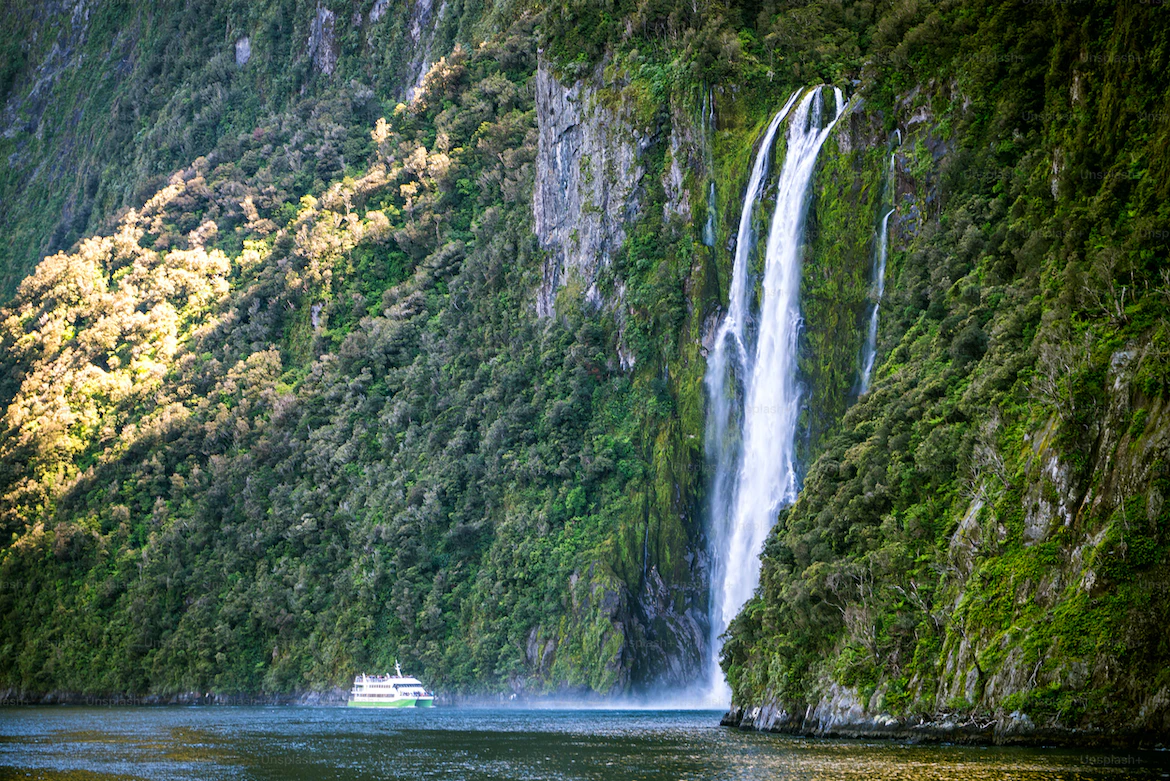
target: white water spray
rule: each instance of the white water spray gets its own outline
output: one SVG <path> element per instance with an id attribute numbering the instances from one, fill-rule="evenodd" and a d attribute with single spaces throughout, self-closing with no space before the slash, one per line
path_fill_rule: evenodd
<path id="1" fill-rule="evenodd" d="M 884 281 L 888 248 L 888 221 L 895 209 L 892 198 L 890 205 L 881 220 L 873 271 L 874 281 L 874 300 L 868 330 L 863 352 L 859 394 L 864 395 L 869 390 L 873 367 L 876 356 L 876 343 L 880 305 L 884 292 Z M 890 158 L 887 185 L 891 192 L 895 192 L 895 154 L 891 153 Z"/>
<path id="2" fill-rule="evenodd" d="M 782 109 L 775 115 L 767 127 L 753 164 L 741 209 L 736 241 L 728 310 L 718 328 L 705 379 L 710 402 L 706 425 L 706 448 L 714 469 L 710 491 L 710 516 L 712 520 L 711 629 L 706 698 L 716 705 L 727 697 L 717 656 L 718 637 L 726 627 L 719 624 L 717 602 L 727 566 L 724 541 L 730 538 L 730 519 L 727 512 L 732 496 L 741 453 L 743 388 L 747 378 L 749 357 L 746 345 L 748 320 L 748 276 L 755 239 L 753 224 L 755 205 L 760 199 L 777 130 L 799 95 L 794 92 Z"/>
<path id="3" fill-rule="evenodd" d="M 779 509 L 795 498 L 797 483 L 794 444 L 800 397 L 796 376 L 797 339 L 800 327 L 799 298 L 802 238 L 808 190 L 818 152 L 844 109 L 842 93 L 835 89 L 835 115 L 822 127 L 823 87 L 807 91 L 797 105 L 794 94 L 769 125 L 751 173 L 740 217 L 728 310 L 717 332 L 706 379 L 710 402 L 707 427 L 708 452 L 714 463 L 711 503 L 713 553 L 709 677 L 706 699 L 709 704 L 726 704 L 730 693 L 718 664 L 719 639 L 758 583 L 762 545 Z M 791 110 L 784 162 L 778 178 L 777 195 L 767 241 L 761 301 L 753 350 L 749 317 L 749 267 L 753 240 L 752 213 L 766 174 L 767 159 L 778 127 Z"/>

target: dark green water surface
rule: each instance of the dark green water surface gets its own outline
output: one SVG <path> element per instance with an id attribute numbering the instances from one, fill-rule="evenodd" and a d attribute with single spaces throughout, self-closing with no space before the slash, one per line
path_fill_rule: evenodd
<path id="1" fill-rule="evenodd" d="M 1070 749 L 1017 749 L 914 745 L 886 742 L 810 740 L 740 732 L 717 726 L 719 713 L 708 711 L 524 710 L 455 709 L 406 710 L 270 707 L 44 707 L 0 708 L 0 778 L 71 780 L 122 779 L 490 779 L 587 779 L 599 781 L 711 779 L 894 779 L 910 781 L 929 779 L 1020 779 L 1170 779 L 1170 757 L 1160 752 L 1105 752 Z"/>

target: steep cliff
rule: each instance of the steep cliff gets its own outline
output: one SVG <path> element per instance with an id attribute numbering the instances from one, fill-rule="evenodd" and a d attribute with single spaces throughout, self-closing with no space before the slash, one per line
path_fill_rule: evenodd
<path id="1" fill-rule="evenodd" d="M 653 141 L 646 130 L 636 127 L 634 117 L 622 117 L 604 103 L 593 85 L 594 79 L 581 79 L 569 87 L 563 86 L 543 60 L 537 71 L 535 84 L 539 131 L 535 185 L 534 230 L 548 254 L 537 304 L 537 314 L 546 318 L 555 314 L 555 297 L 560 288 L 570 284 L 589 306 L 600 309 L 602 302 L 598 287 L 600 272 L 611 263 L 624 242 L 627 227 L 639 214 L 639 197 L 645 169 L 639 158 Z M 616 100 L 619 111 L 624 102 Z"/>

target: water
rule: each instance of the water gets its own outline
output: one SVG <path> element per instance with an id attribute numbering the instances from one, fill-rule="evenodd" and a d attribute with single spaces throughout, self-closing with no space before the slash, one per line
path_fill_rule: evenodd
<path id="1" fill-rule="evenodd" d="M 1169 777 L 1160 753 L 921 746 L 882 742 L 807 740 L 719 728 L 717 711 L 486 710 L 438 708 L 427 711 L 270 707 L 133 707 L 93 708 L 48 706 L 0 709 L 0 779 L 32 778 L 41 781 L 244 779 L 460 779 L 466 781 L 497 779 L 620 781 L 859 779 L 984 781 L 989 779 L 1040 780 L 1152 779 Z"/>
<path id="2" fill-rule="evenodd" d="M 701 117 L 701 135 L 705 158 L 708 169 L 712 168 L 711 151 L 715 126 L 714 105 L 711 92 L 709 89 L 704 95 Z M 702 243 L 708 247 L 714 247 L 716 239 L 716 195 L 715 182 L 712 178 L 708 186 L 706 219 L 702 232 Z"/>
<path id="3" fill-rule="evenodd" d="M 713 247 L 715 243 L 716 197 L 715 184 L 713 180 L 709 185 L 707 200 L 707 217 L 702 234 L 702 243 L 708 247 Z"/>
<path id="4" fill-rule="evenodd" d="M 834 90 L 835 113 L 828 122 L 823 121 L 825 87 L 806 91 L 797 104 L 795 94 L 770 123 L 753 168 L 740 218 L 727 315 L 719 327 L 708 365 L 707 387 L 709 399 L 707 438 L 713 469 L 711 504 L 713 551 L 710 676 L 707 687 L 711 701 L 727 701 L 729 692 L 717 663 L 719 637 L 755 589 L 759 577 L 759 552 L 779 509 L 794 499 L 798 488 L 794 444 L 801 395 L 796 376 L 797 341 L 801 324 L 799 302 L 801 249 L 810 182 L 818 153 L 844 108 L 840 90 Z M 786 152 L 777 183 L 776 202 L 766 245 L 761 307 L 754 323 L 750 322 L 748 278 L 753 241 L 752 212 L 766 174 L 767 158 L 777 129 L 790 111 Z"/>
<path id="5" fill-rule="evenodd" d="M 876 343 L 880 305 L 884 292 L 884 281 L 888 248 L 888 221 L 894 210 L 893 201 L 881 219 L 877 247 L 875 254 L 873 274 L 874 278 L 874 300 L 866 340 L 863 351 L 862 368 L 859 393 L 863 396 L 869 390 L 873 367 L 876 356 Z M 891 152 L 887 180 L 886 189 L 893 193 L 895 170 L 895 154 Z"/>
<path id="6" fill-rule="evenodd" d="M 716 618 L 722 614 L 719 604 L 726 572 L 726 547 L 731 534 L 727 510 L 733 493 L 741 450 L 743 384 L 747 379 L 749 361 L 747 344 L 749 319 L 748 280 L 752 252 L 755 246 L 754 209 L 760 198 L 777 130 L 800 94 L 794 92 L 768 125 L 755 158 L 741 209 L 736 240 L 728 310 L 718 329 L 709 360 L 705 381 L 710 402 L 707 416 L 705 441 L 713 474 L 710 490 L 710 516 L 712 520 L 711 635 L 709 639 L 708 680 L 704 698 L 712 705 L 726 704 L 730 694 L 718 665 L 718 638 L 727 627 Z"/>

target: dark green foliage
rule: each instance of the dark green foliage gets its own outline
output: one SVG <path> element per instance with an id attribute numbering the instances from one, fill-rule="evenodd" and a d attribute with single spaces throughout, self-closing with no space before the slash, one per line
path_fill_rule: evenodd
<path id="1" fill-rule="evenodd" d="M 431 72 L 420 100 L 346 143 L 371 157 L 360 174 L 296 200 L 257 188 L 284 168 L 282 155 L 255 156 L 256 139 L 274 147 L 283 129 L 262 126 L 237 142 L 238 165 L 200 163 L 172 183 L 175 193 L 124 222 L 119 236 L 46 261 L 23 287 L 6 326 L 6 399 L 12 403 L 2 476 L 9 546 L 3 560 L 4 648 L 3 680 L 25 689 L 283 691 L 343 685 L 356 668 L 386 668 L 398 657 L 450 689 L 577 687 L 605 692 L 628 687 L 638 639 L 628 597 L 652 564 L 673 582 L 690 578 L 676 492 L 663 488 L 649 458 L 678 449 L 678 417 L 675 385 L 661 382 L 653 366 L 678 355 L 665 336 L 677 333 L 686 313 L 672 256 L 633 242 L 626 262 L 646 311 L 631 323 L 631 338 L 649 370 L 630 379 L 609 360 L 616 333 L 585 311 L 542 322 L 529 314 L 540 258 L 530 231 L 535 130 L 529 83 L 536 64 L 530 24 L 521 23 L 470 55 L 458 48 Z M 201 298 L 173 294 L 150 314 L 179 337 L 144 379 L 121 341 L 134 329 L 127 322 L 186 262 L 187 233 L 218 214 L 222 266 L 200 266 Z M 62 423 L 34 436 L 22 427 L 15 411 L 46 397 L 71 337 L 105 326 L 123 329 L 85 356 L 110 392 L 72 383 L 67 404 L 44 412 Z M 93 286 L 130 298 L 127 311 L 103 312 Z M 303 143 L 338 135 L 329 121 L 307 126 Z M 223 216 L 245 194 L 251 202 L 233 222 Z M 13 350 L 26 331 L 43 347 Z M 70 427 L 79 412 L 99 422 Z M 48 308 L 62 319 L 35 321 Z M 128 263 L 146 276 L 124 276 Z"/>
<path id="2" fill-rule="evenodd" d="M 1087 20 L 1068 8 L 1007 3 L 987 7 L 956 3 L 902 5 L 879 22 L 866 95 L 904 130 L 890 273 L 875 389 L 849 410 L 811 467 L 800 500 L 782 515 L 765 551 L 761 590 L 732 627 L 723 661 L 739 703 L 779 700 L 793 709 L 820 698 L 830 681 L 855 688 L 864 703 L 896 714 L 1022 710 L 1038 722 L 1119 727 L 1142 724 L 1134 714 L 1155 690 L 1138 671 L 1164 668 L 1167 650 L 1154 627 L 1167 608 L 1163 590 L 1170 540 L 1146 497 L 1161 497 L 1162 451 L 1149 432 L 1164 429 L 1165 297 L 1154 249 L 1140 226 L 1165 221 L 1165 206 L 1151 195 L 1165 184 L 1154 171 L 1166 141 L 1166 126 L 1124 82 L 1143 85 L 1142 94 L 1167 96 L 1163 23 L 1137 7 L 1093 7 Z M 907 127 L 914 112 L 931 122 Z M 802 359 L 815 368 L 819 355 L 811 351 Z"/>
<path id="3" fill-rule="evenodd" d="M 834 682 L 893 715 L 1026 713 L 1040 722 L 1121 726 L 1169 681 L 1167 652 L 1170 459 L 1162 442 L 1170 355 L 1166 261 L 1170 195 L 1166 25 L 1156 6 L 1009 2 L 664 2 L 457 3 L 416 42 L 413 3 L 389 4 L 374 22 L 372 2 L 136 3 L 97 3 L 83 31 L 29 2 L 15 6 L 0 40 L 0 93 L 12 108 L 0 142 L 0 265 L 9 291 L 38 260 L 90 233 L 104 236 L 43 260 L 2 314 L 0 463 L 0 685 L 33 690 L 279 692 L 343 685 L 356 668 L 385 668 L 397 657 L 450 690 L 624 690 L 695 654 L 662 615 L 700 612 L 704 335 L 726 301 L 732 235 L 759 131 L 793 88 L 824 81 L 847 87 L 857 109 L 826 144 L 812 190 L 802 293 L 803 492 L 767 540 L 760 591 L 731 626 L 723 661 L 738 703 L 813 704 Z M 559 291 L 556 318 L 533 316 L 543 259 L 532 229 L 537 48 L 564 84 L 587 77 L 601 102 L 622 107 L 640 138 L 636 215 L 597 283 L 606 304 L 592 307 L 571 284 Z M 857 361 L 869 314 L 870 266 L 893 128 L 901 130 L 875 384 L 857 399 Z M 664 179 L 678 163 L 693 216 L 715 181 L 716 241 L 703 247 L 699 219 L 669 209 Z M 304 45 L 323 11 L 333 12 L 336 60 L 327 68 Z M 417 100 L 400 105 L 428 46 L 434 66 Z M 708 95 L 717 114 L 710 138 L 697 138 Z M 247 35 L 253 58 L 237 68 L 234 41 Z M 55 41 L 70 51 L 59 72 L 47 59 Z"/>
<path id="4" fill-rule="evenodd" d="M 82 12 L 29 0 L 16 0 L 5 5 L 5 22 L 0 34 L 0 94 L 11 99 L 0 142 L 0 199 L 7 205 L 0 217 L 0 229 L 8 239 L 0 248 L 0 296 L 7 298 L 40 257 L 68 247 L 83 235 L 111 229 L 110 216 L 143 203 L 172 172 L 213 151 L 222 159 L 240 159 L 245 175 L 254 163 L 245 150 L 233 148 L 237 137 L 282 114 L 303 124 L 315 113 L 315 98 L 347 98 L 349 105 L 334 102 L 328 119 L 349 129 L 314 151 L 296 174 L 294 191 L 318 190 L 352 166 L 364 166 L 369 126 L 400 97 L 401 85 L 415 78 L 414 44 L 410 36 L 413 6 L 390 2 L 377 19 L 370 18 L 373 2 L 351 0 L 323 5 L 313 0 L 264 0 L 256 3 L 111 0 Z M 336 61 L 328 73 L 313 57 L 308 41 L 319 10 L 329 10 Z M 432 44 L 437 53 L 450 50 L 451 15 L 436 27 Z M 475 7 L 467 7 L 458 16 L 469 37 L 481 21 Z M 242 67 L 236 65 L 235 44 L 247 36 L 252 55 Z M 252 152 L 265 155 L 262 143 Z"/>

